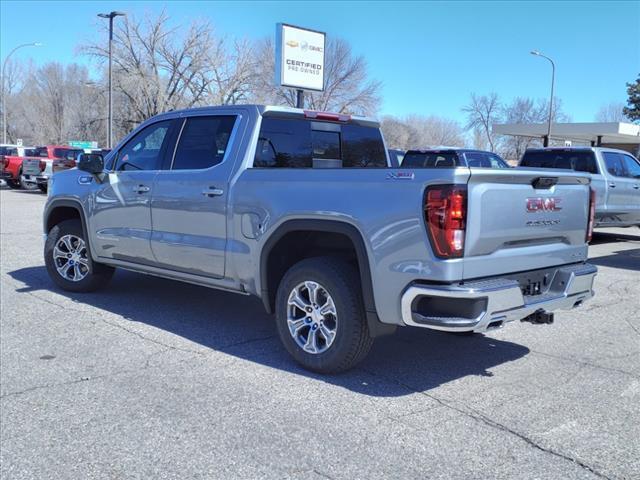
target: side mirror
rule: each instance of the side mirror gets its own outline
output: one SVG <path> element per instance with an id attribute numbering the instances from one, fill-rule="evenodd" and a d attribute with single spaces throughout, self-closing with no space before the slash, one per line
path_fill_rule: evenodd
<path id="1" fill-rule="evenodd" d="M 104 163 L 103 158 L 101 154 L 93 153 L 82 153 L 78 155 L 77 166 L 78 169 L 92 174 L 99 174 L 103 172 L 104 168 Z"/>

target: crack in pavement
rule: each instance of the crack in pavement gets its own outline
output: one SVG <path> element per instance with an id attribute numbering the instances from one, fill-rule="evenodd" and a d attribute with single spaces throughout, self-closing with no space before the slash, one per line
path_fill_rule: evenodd
<path id="1" fill-rule="evenodd" d="M 7 393 L 0 396 L 0 400 L 4 399 L 8 397 L 16 396 L 38 390 L 58 387 L 63 386 L 76 384 L 84 382 L 96 380 L 118 375 L 120 374 L 133 372 L 135 370 L 121 370 L 119 371 L 113 372 L 106 374 L 98 375 L 91 377 L 81 377 L 78 379 L 62 382 L 34 386 L 26 388 L 22 390 Z M 144 370 L 145 368 L 140 369 Z"/>
<path id="2" fill-rule="evenodd" d="M 530 353 L 536 354 L 538 355 L 565 361 L 575 363 L 581 365 L 588 366 L 595 369 L 614 372 L 632 377 L 633 378 L 640 379 L 640 376 L 633 373 L 618 369 L 610 367 L 603 366 L 586 361 L 552 354 L 536 350 L 530 349 Z M 629 354 L 629 356 L 636 354 L 636 353 Z"/>
<path id="3" fill-rule="evenodd" d="M 564 460 L 571 462 L 585 470 L 600 478 L 611 480 L 611 478 L 587 464 L 573 457 L 538 444 L 536 441 L 522 433 L 518 432 L 474 409 L 465 405 L 464 408 L 455 405 L 451 402 L 429 393 L 418 390 L 405 383 L 395 379 L 380 375 L 366 369 L 361 368 L 359 369 L 372 376 L 380 378 L 404 388 L 411 392 L 419 394 L 434 400 L 444 407 L 451 409 L 476 421 L 495 429 L 508 433 L 525 442 L 530 446 L 538 450 Z"/>
<path id="4" fill-rule="evenodd" d="M 633 325 L 630 321 L 629 319 L 625 318 L 626 323 L 627 323 L 632 330 L 638 335 L 640 336 L 640 330 Z"/>

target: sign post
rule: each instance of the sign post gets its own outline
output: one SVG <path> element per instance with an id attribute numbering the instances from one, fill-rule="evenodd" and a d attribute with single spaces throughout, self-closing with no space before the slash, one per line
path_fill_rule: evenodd
<path id="1" fill-rule="evenodd" d="M 304 91 L 324 91 L 325 47 L 326 33 L 281 23 L 277 23 L 276 28 L 276 60 L 275 65 L 276 85 L 296 89 L 296 108 L 304 108 Z"/>

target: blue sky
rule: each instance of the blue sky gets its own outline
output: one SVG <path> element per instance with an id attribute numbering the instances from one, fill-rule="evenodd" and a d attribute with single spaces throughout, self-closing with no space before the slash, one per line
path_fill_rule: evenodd
<path id="1" fill-rule="evenodd" d="M 2 59 L 18 43 L 41 41 L 44 47 L 23 49 L 15 56 L 42 64 L 50 61 L 87 63 L 89 59 L 76 54 L 76 45 L 98 33 L 96 13 L 119 9 L 137 17 L 165 9 L 174 23 L 185 24 L 200 18 L 210 19 L 219 32 L 238 37 L 258 38 L 274 35 L 275 23 L 285 22 L 325 31 L 328 35 L 347 38 L 355 52 L 367 58 L 371 76 L 383 82 L 381 114 L 436 114 L 464 121 L 461 111 L 471 92 L 482 93 L 496 92 L 505 100 L 515 96 L 548 97 L 550 66 L 547 61 L 529 54 L 530 50 L 537 49 L 553 58 L 557 64 L 556 93 L 563 101 L 565 111 L 576 121 L 592 121 L 601 104 L 626 101 L 625 83 L 636 78 L 640 70 L 640 1 L 500 2 L 356 2 L 239 2 L 49 1 L 2 1 L 0 5 L 0 52 Z"/>

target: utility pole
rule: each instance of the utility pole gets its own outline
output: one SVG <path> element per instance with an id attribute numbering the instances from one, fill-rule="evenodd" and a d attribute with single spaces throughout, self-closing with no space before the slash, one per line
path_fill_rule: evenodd
<path id="1" fill-rule="evenodd" d="M 118 16 L 124 16 L 127 14 L 117 11 L 113 11 L 109 13 L 102 13 L 98 14 L 98 17 L 109 19 L 109 26 L 108 65 L 108 125 L 107 148 L 112 149 L 112 124 L 113 120 L 112 109 L 112 54 L 113 32 L 113 19 Z"/>
<path id="2" fill-rule="evenodd" d="M 298 89 L 296 93 L 296 107 L 299 108 L 304 108 L 304 91 L 300 89 Z"/>
<path id="3" fill-rule="evenodd" d="M 545 147 L 549 146 L 550 139 L 551 133 L 551 128 L 553 113 L 554 82 L 555 74 L 555 65 L 552 59 L 544 55 L 535 49 L 534 51 L 529 52 L 533 55 L 541 57 L 546 59 L 550 62 L 552 66 L 551 87 L 551 93 L 549 105 L 549 110 L 548 123 L 547 134 L 544 140 L 544 145 Z"/>

